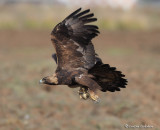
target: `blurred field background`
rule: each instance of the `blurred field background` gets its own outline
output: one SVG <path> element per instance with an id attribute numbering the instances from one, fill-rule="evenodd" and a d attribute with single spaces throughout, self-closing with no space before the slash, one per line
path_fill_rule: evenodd
<path id="1" fill-rule="evenodd" d="M 154 130 L 160 130 L 160 114 L 159 110 L 160 106 L 160 32 L 160 2 L 157 0 L 130 0 L 130 5 L 126 7 L 126 2 L 125 0 L 119 5 L 118 0 L 114 0 L 110 4 L 107 0 L 93 1 L 77 2 L 70 0 L 57 1 L 53 0 L 28 0 L 1 0 L 0 3 L 0 130 L 88 130 L 125 130 L 124 125 L 152 125 Z M 111 66 L 116 67 L 124 73 L 129 82 L 127 88 L 115 93 L 99 93 L 101 101 L 98 105 L 89 100 L 85 101 L 80 99 L 76 89 L 71 89 L 66 86 L 54 86 L 52 87 L 40 85 L 39 80 L 43 77 L 51 74 L 56 70 L 56 65 L 50 56 L 55 52 L 50 41 L 50 33 L 54 26 L 72 12 L 79 7 L 85 9 L 90 8 L 94 13 L 98 20 L 95 24 L 99 26 L 101 34 L 93 40 L 96 51 L 105 63 L 109 63 Z"/>

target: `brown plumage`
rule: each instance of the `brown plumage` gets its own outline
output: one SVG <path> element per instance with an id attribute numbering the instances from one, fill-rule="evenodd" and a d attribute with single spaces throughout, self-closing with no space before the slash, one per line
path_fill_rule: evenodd
<path id="1" fill-rule="evenodd" d="M 127 80 L 123 78 L 125 76 L 119 71 L 117 71 L 115 67 L 111 67 L 107 64 L 103 64 L 102 60 L 98 56 L 95 52 L 94 47 L 91 41 L 93 38 L 99 34 L 98 27 L 94 25 L 90 25 L 87 23 L 93 22 L 98 20 L 92 17 L 95 15 L 93 13 L 89 13 L 90 11 L 89 9 L 81 12 L 81 8 L 71 14 L 55 27 L 51 33 L 51 40 L 57 53 L 52 55 L 52 56 L 58 66 L 57 67 L 55 74 L 46 77 L 39 81 L 42 83 L 52 85 L 67 85 L 72 88 L 76 87 L 80 87 L 79 94 L 80 98 L 87 99 L 89 96 L 93 101 L 98 101 L 98 96 L 95 91 L 100 90 L 104 92 L 109 91 L 113 92 L 116 91 L 120 91 L 120 88 L 125 88 L 126 84 L 127 84 Z"/>

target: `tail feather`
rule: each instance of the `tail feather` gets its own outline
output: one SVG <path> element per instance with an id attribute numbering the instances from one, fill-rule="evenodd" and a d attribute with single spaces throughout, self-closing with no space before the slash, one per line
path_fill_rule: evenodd
<path id="1" fill-rule="evenodd" d="M 100 90 L 104 92 L 109 91 L 111 92 L 120 91 L 120 88 L 125 88 L 127 84 L 127 80 L 123 77 L 125 77 L 125 75 L 121 73 L 123 72 L 117 71 L 115 67 L 110 67 L 110 65 L 108 64 L 96 64 L 93 68 L 89 70 L 89 74 L 93 75 L 95 78 L 94 80 L 103 88 Z"/>

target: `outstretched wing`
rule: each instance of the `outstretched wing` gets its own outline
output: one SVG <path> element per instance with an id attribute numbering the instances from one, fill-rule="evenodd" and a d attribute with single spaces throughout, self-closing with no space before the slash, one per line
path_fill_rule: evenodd
<path id="1" fill-rule="evenodd" d="M 94 25 L 88 25 L 87 23 L 93 22 L 97 20 L 96 18 L 93 18 L 94 14 L 93 13 L 89 13 L 90 11 L 89 9 L 82 12 L 80 12 L 81 8 L 71 14 L 67 17 L 53 29 L 52 34 L 51 32 L 52 37 L 51 39 L 56 50 L 58 67 L 59 69 L 63 67 L 64 68 L 72 67 L 73 68 L 84 68 L 89 69 L 95 65 L 95 53 L 93 45 L 91 42 L 92 38 L 93 38 L 98 35 L 99 31 L 98 32 L 98 27 Z"/>

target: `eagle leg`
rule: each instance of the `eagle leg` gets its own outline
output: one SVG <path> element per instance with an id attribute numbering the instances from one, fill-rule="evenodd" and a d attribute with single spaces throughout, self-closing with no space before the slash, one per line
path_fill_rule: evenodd
<path id="1" fill-rule="evenodd" d="M 97 89 L 101 89 L 101 87 L 92 79 L 91 79 L 89 75 L 85 75 L 81 74 L 81 75 L 75 77 L 75 81 L 79 84 L 83 86 L 82 89 L 80 88 L 80 93 L 81 91 L 80 95 L 80 99 L 82 96 L 82 99 L 84 95 L 85 97 L 86 91 L 87 90 L 83 90 L 84 87 L 86 87 L 88 91 L 87 92 L 89 95 L 89 96 L 93 101 L 98 102 L 100 101 L 98 95 L 96 95 L 96 91 Z"/>
<path id="2" fill-rule="evenodd" d="M 89 97 L 88 88 L 84 87 L 80 87 L 80 90 L 78 92 L 81 100 L 82 99 L 87 100 Z"/>

